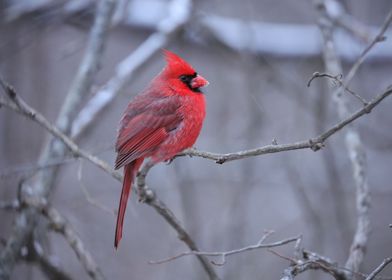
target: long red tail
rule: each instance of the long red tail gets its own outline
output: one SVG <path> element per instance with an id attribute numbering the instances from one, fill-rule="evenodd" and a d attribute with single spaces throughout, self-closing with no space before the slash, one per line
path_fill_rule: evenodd
<path id="1" fill-rule="evenodd" d="M 122 237 L 123 225 L 126 208 L 130 191 L 131 191 L 132 184 L 138 170 L 143 161 L 143 158 L 140 158 L 124 166 L 124 174 L 123 185 L 119 205 L 117 219 L 115 237 L 114 245 L 116 250 Z"/>

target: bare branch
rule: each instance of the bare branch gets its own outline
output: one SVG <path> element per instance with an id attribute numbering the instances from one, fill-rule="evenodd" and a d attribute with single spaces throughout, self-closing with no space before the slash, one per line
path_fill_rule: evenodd
<path id="1" fill-rule="evenodd" d="M 381 264 L 373 271 L 367 276 L 365 280 L 371 280 L 375 278 L 388 264 L 392 263 L 392 257 L 388 257 L 390 258 L 385 258 Z"/>
<path id="2" fill-rule="evenodd" d="M 331 136 L 352 122 L 366 114 L 370 113 L 373 108 L 378 105 L 381 101 L 392 93 L 392 86 L 390 86 L 382 93 L 376 97 L 364 107 L 358 110 L 342 121 L 336 124 L 323 133 L 309 140 L 306 140 L 290 144 L 272 145 L 268 145 L 253 149 L 236 152 L 234 153 L 220 154 L 195 150 L 197 149 L 187 149 L 178 156 L 184 156 L 184 155 L 201 157 L 215 161 L 217 163 L 222 164 L 229 161 L 237 160 L 261 155 L 286 151 L 302 149 L 311 149 L 315 152 L 324 146 L 324 142 Z"/>
<path id="3" fill-rule="evenodd" d="M 130 81 L 138 70 L 154 55 L 170 42 L 174 35 L 181 30 L 190 19 L 192 10 L 192 0 L 172 0 L 170 4 L 169 13 L 168 17 L 160 22 L 157 27 L 157 32 L 151 35 L 131 54 L 120 63 L 118 64 L 115 75 L 101 88 L 80 112 L 72 124 L 72 137 L 76 138 L 95 120 L 97 115 L 107 106 L 110 104 L 119 93 Z"/>
<path id="4" fill-rule="evenodd" d="M 48 206 L 42 209 L 43 214 L 48 218 L 51 223 L 53 229 L 57 232 L 62 234 L 76 254 L 79 260 L 85 269 L 92 279 L 105 279 L 99 267 L 95 262 L 91 254 L 88 252 L 79 236 L 74 230 L 70 224 L 63 218 L 57 210 L 52 207 Z"/>
<path id="5" fill-rule="evenodd" d="M 357 227 L 345 267 L 354 273 L 358 272 L 363 261 L 366 250 L 367 243 L 370 231 L 370 219 L 369 215 L 370 201 L 370 197 L 366 174 L 366 158 L 365 151 L 361 143 L 360 136 L 354 128 L 350 127 L 346 131 L 345 139 L 347 148 L 353 169 L 353 175 L 355 183 L 356 191 L 357 221 Z M 319 25 L 324 41 L 324 59 L 326 71 L 330 73 L 342 73 L 342 67 L 336 52 L 333 37 L 333 27 L 326 15 L 326 2 L 322 0 L 315 0 L 315 6 L 319 14 Z M 344 119 L 349 113 L 347 104 L 341 89 L 335 92 L 333 99 L 338 108 L 339 118 Z M 371 48 L 376 42 L 374 41 L 358 60 L 356 64 L 360 65 L 365 56 Z M 387 20 L 383 28 L 386 28 L 389 24 Z"/>
<path id="6" fill-rule="evenodd" d="M 342 80 L 343 75 L 342 74 L 332 75 L 327 73 L 323 73 L 315 72 L 310 79 L 307 84 L 308 88 L 309 87 L 311 83 L 315 78 L 326 77 L 331 79 L 338 84 L 339 87 L 343 87 L 343 89 L 352 95 L 356 98 L 365 106 L 369 103 L 363 98 L 359 95 L 354 92 L 347 87 Z"/>
<path id="7" fill-rule="evenodd" d="M 263 243 L 265 239 L 272 232 L 267 232 L 269 233 L 265 233 L 258 243 L 241 248 L 228 251 L 220 252 L 193 251 L 189 251 L 181 253 L 172 257 L 156 261 L 150 261 L 149 264 L 159 264 L 175 260 L 182 257 L 191 255 L 202 256 L 217 256 L 222 258 L 222 262 L 218 263 L 213 261 L 213 264 L 218 265 L 224 265 L 226 257 L 232 255 L 242 253 L 246 251 L 250 251 L 263 248 L 271 248 L 281 246 L 289 243 L 296 242 L 301 238 L 301 235 L 294 237 L 271 243 Z"/>
<path id="8" fill-rule="evenodd" d="M 331 275 L 338 280 L 347 280 L 345 272 L 344 274 L 344 269 L 338 267 L 337 263 L 328 258 L 313 252 L 303 250 L 301 258 L 294 259 L 283 256 L 275 252 L 272 252 L 282 258 L 287 260 L 291 263 L 290 267 L 284 270 L 284 275 L 280 280 L 292 280 L 298 275 L 308 270 L 322 270 L 327 273 Z"/>
<path id="9" fill-rule="evenodd" d="M 372 48 L 378 43 L 384 41 L 385 41 L 386 37 L 384 35 L 392 21 L 392 9 L 387 16 L 379 32 L 366 48 L 363 51 L 357 60 L 353 65 L 346 76 L 345 80 L 344 81 L 345 87 L 350 84 L 357 71 L 361 65 L 365 60 L 367 55 Z"/>
<path id="10" fill-rule="evenodd" d="M 82 241 L 79 236 L 68 221 L 53 207 L 44 199 L 36 198 L 26 198 L 23 202 L 28 206 L 32 207 L 38 210 L 49 220 L 50 225 L 53 230 L 63 235 L 65 239 L 73 250 L 86 271 L 92 279 L 103 280 L 105 279 L 100 269 L 89 252 L 85 247 Z"/>
<path id="11" fill-rule="evenodd" d="M 342 28 L 354 37 L 365 43 L 369 43 L 371 39 L 371 35 L 373 34 L 372 29 L 366 25 L 360 22 L 356 19 L 347 13 L 341 3 L 335 0 L 330 0 L 325 2 L 327 7 L 326 14 L 330 20 Z"/>
<path id="12" fill-rule="evenodd" d="M 97 157 L 79 148 L 78 145 L 62 132 L 58 128 L 52 124 L 40 113 L 35 110 L 22 100 L 19 96 L 15 94 L 14 98 L 11 102 L 0 97 L 0 104 L 13 110 L 31 119 L 39 124 L 43 127 L 54 136 L 63 142 L 68 149 L 73 153 L 75 157 L 81 157 L 86 159 L 95 165 L 99 167 L 111 175 L 118 180 L 123 179 L 120 173 L 115 171 L 105 162 L 101 160 Z"/>
<path id="13" fill-rule="evenodd" d="M 307 88 L 308 86 L 309 88 L 314 79 L 318 78 L 325 77 L 329 78 L 336 82 L 340 83 L 343 75 L 341 74 L 333 75 L 328 73 L 324 73 L 314 72 L 309 80 L 307 84 Z"/>
<path id="14" fill-rule="evenodd" d="M 111 21 L 111 19 L 115 5 L 115 0 L 107 0 L 103 1 L 100 1 L 97 10 L 96 19 L 90 35 L 90 39 L 87 46 L 87 50 L 82 60 L 75 78 L 72 83 L 63 107 L 59 114 L 64 116 L 64 123 L 58 121 L 58 127 L 67 133 L 71 128 L 72 120 L 68 120 L 76 115 L 77 108 L 76 104 L 80 104 L 82 97 L 89 91 L 93 81 L 93 78 L 99 69 L 103 52 L 104 46 L 107 40 L 107 36 Z"/>
<path id="15" fill-rule="evenodd" d="M 91 85 L 92 78 L 98 69 L 99 62 L 103 47 L 106 42 L 106 36 L 114 6 L 114 0 L 101 0 L 98 4 L 95 19 L 84 58 L 77 75 L 60 111 L 56 124 L 61 129 L 66 133 L 69 132 L 76 109 L 82 100 L 81 95 L 87 91 Z M 24 246 L 29 242 L 29 238 L 39 218 L 37 210 L 28 207 L 20 212 L 15 219 L 12 231 L 5 248 L 0 254 L 0 279 L 3 280 L 9 279 L 13 269 L 18 259 L 20 250 Z M 48 197 L 51 191 L 58 170 L 57 166 L 52 168 L 43 170 L 37 174 L 35 183 L 31 186 L 26 186 L 22 187 L 22 191 L 27 195 L 31 195 L 41 197 Z M 44 148 L 40 156 L 39 163 L 44 164 L 54 158 L 63 157 L 67 149 L 56 137 L 49 142 Z M 18 100 L 9 96 L 15 107 L 19 108 Z M 43 120 L 50 124 L 44 117 Z"/>

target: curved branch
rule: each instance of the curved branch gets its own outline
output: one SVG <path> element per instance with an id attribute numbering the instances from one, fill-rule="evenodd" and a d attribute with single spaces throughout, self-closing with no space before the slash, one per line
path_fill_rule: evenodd
<path id="1" fill-rule="evenodd" d="M 212 160 L 220 164 L 230 161 L 242 159 L 267 154 L 300 149 L 312 149 L 313 151 L 317 151 L 323 147 L 326 140 L 340 130 L 362 116 L 369 113 L 385 98 L 392 94 L 392 86 L 389 86 L 384 92 L 377 96 L 365 106 L 358 110 L 342 121 L 331 127 L 323 133 L 311 139 L 289 144 L 273 145 L 275 144 L 268 145 L 253 149 L 231 153 L 223 154 L 214 153 L 202 151 L 199 151 L 193 148 L 186 150 L 178 156 L 196 156 Z"/>
<path id="2" fill-rule="evenodd" d="M 231 251 L 216 252 L 198 251 L 196 250 L 184 252 L 174 256 L 165 259 L 154 261 L 148 262 L 151 264 L 160 264 L 175 260 L 182 257 L 191 255 L 202 256 L 219 256 L 222 258 L 222 262 L 216 263 L 218 262 L 213 262 L 213 264 L 218 265 L 224 265 L 226 261 L 226 257 L 232 255 L 263 248 L 271 248 L 281 246 L 290 243 L 296 242 L 302 238 L 301 235 L 294 237 L 289 238 L 275 242 L 271 243 L 263 243 L 265 239 L 270 233 L 266 233 L 256 244 L 247 246 L 242 248 L 230 250 Z"/>

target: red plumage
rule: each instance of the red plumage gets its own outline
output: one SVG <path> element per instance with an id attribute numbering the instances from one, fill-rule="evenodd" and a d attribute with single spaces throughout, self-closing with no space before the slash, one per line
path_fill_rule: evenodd
<path id="1" fill-rule="evenodd" d="M 209 84 L 206 79 L 197 74 L 193 68 L 188 63 L 172 52 L 165 50 L 167 65 L 150 83 L 146 89 L 133 98 L 127 107 L 121 119 L 116 144 L 117 157 L 115 164 L 116 169 L 124 167 L 124 177 L 117 219 L 114 245 L 116 249 L 122 236 L 122 229 L 127 202 L 133 181 L 144 159 L 149 157 L 155 163 L 171 159 L 180 152 L 194 144 L 200 132 L 205 115 L 205 98 L 200 88 Z"/>

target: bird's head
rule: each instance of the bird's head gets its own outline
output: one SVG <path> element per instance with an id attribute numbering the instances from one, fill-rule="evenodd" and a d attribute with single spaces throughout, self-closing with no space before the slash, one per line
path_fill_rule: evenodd
<path id="1" fill-rule="evenodd" d="M 170 51 L 164 49 L 164 54 L 166 58 L 167 64 L 163 71 L 162 75 L 168 83 L 170 87 L 178 93 L 186 95 L 186 94 L 201 93 L 200 87 L 201 88 L 209 84 L 209 82 L 195 71 L 191 65 L 177 55 Z"/>

